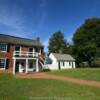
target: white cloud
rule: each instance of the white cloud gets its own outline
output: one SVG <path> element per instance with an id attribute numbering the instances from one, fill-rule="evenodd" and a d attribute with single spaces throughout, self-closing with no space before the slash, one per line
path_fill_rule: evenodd
<path id="1" fill-rule="evenodd" d="M 5 30 L 1 31 L 3 34 L 3 32 L 8 34 L 17 36 L 26 37 L 30 37 L 32 33 L 33 38 L 36 32 L 37 34 L 43 27 L 45 20 L 47 16 L 47 13 L 45 8 L 46 6 L 46 0 L 39 0 L 40 2 L 39 1 L 36 9 L 37 9 L 35 12 L 33 8 L 32 9 L 32 4 L 30 8 L 27 8 L 27 10 L 25 10 L 23 5 L 16 4 L 16 3 L 9 5 L 8 3 L 2 2 L 0 0 L 0 25 L 1 25 L 5 26 L 5 29 L 6 29 L 7 26 L 7 29 L 9 30 Z M 35 14 L 36 12 L 37 14 L 37 15 Z M 23 3 L 24 5 L 24 2 Z M 25 5 L 26 7 L 26 4 Z M 37 17 L 34 17 L 35 16 Z"/>
<path id="2" fill-rule="evenodd" d="M 26 25 L 26 20 L 24 19 L 25 15 L 24 11 L 23 13 L 23 8 L 18 7 L 18 5 L 14 5 L 14 3 L 12 6 L 8 4 L 4 3 L 2 3 L 0 2 L 1 3 L 0 6 L 0 25 L 3 25 L 4 26 L 4 30 L 2 30 L 2 34 L 3 32 L 8 34 L 11 35 L 17 36 L 26 37 L 30 34 L 28 30 L 27 23 Z M 7 31 L 6 29 L 7 27 Z"/>
<path id="3" fill-rule="evenodd" d="M 11 10 L 11 8 L 9 9 L 8 7 L 5 6 L 0 9 L 0 24 L 3 24 L 14 29 L 21 30 L 23 29 L 23 20 L 22 20 L 22 15 L 20 11 L 18 8 L 15 8 L 14 10 Z M 13 9 L 13 6 L 12 9 Z M 14 11 L 15 10 L 15 11 Z"/>

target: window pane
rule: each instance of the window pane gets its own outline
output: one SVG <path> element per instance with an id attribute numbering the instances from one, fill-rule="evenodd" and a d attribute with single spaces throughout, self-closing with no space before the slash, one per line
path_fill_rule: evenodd
<path id="1" fill-rule="evenodd" d="M 6 59 L 0 59 L 0 68 L 5 68 L 5 62 L 6 64 L 5 60 Z"/>
<path id="2" fill-rule="evenodd" d="M 5 64 L 4 63 L 0 63 L 0 68 L 5 68 Z"/>
<path id="3" fill-rule="evenodd" d="M 5 63 L 5 59 L 0 59 L 0 63 Z"/>
<path id="4" fill-rule="evenodd" d="M 6 51 L 6 44 L 4 44 L 0 43 L 0 51 Z"/>
<path id="5" fill-rule="evenodd" d="M 71 66 L 71 62 L 69 62 L 69 66 Z"/>

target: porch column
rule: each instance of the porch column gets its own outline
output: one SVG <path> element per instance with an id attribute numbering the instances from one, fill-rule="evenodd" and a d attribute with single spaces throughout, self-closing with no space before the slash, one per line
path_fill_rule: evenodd
<path id="1" fill-rule="evenodd" d="M 75 68 L 75 62 L 73 62 L 73 68 Z"/>
<path id="2" fill-rule="evenodd" d="M 16 59 L 14 59 L 13 68 L 13 75 L 15 75 L 15 69 L 16 63 Z"/>
<path id="3" fill-rule="evenodd" d="M 40 49 L 40 56 L 41 54 L 41 47 Z"/>
<path id="4" fill-rule="evenodd" d="M 26 59 L 26 73 L 28 73 L 28 59 Z"/>
<path id="5" fill-rule="evenodd" d="M 36 72 L 39 72 L 38 61 L 38 57 L 36 60 Z"/>

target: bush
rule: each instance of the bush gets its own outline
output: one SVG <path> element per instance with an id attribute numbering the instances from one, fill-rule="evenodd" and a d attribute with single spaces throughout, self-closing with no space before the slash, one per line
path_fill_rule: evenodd
<path id="1" fill-rule="evenodd" d="M 44 69 L 40 72 L 49 72 L 51 70 L 49 69 Z"/>

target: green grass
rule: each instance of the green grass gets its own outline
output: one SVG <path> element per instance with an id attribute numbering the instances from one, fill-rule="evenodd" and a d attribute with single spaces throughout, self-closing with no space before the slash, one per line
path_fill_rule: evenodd
<path id="1" fill-rule="evenodd" d="M 49 72 L 49 74 L 52 74 L 61 76 L 65 76 L 77 78 L 82 79 L 91 80 L 100 81 L 100 68 L 91 68 L 93 69 L 87 68 L 83 68 L 85 69 L 71 69 L 60 71 Z"/>
<path id="2" fill-rule="evenodd" d="M 83 85 L 74 84 L 61 81 L 57 80 L 49 79 L 22 79 L 16 78 L 11 75 L 1 75 L 0 73 L 0 100 L 100 100 L 100 88 L 96 88 Z"/>

